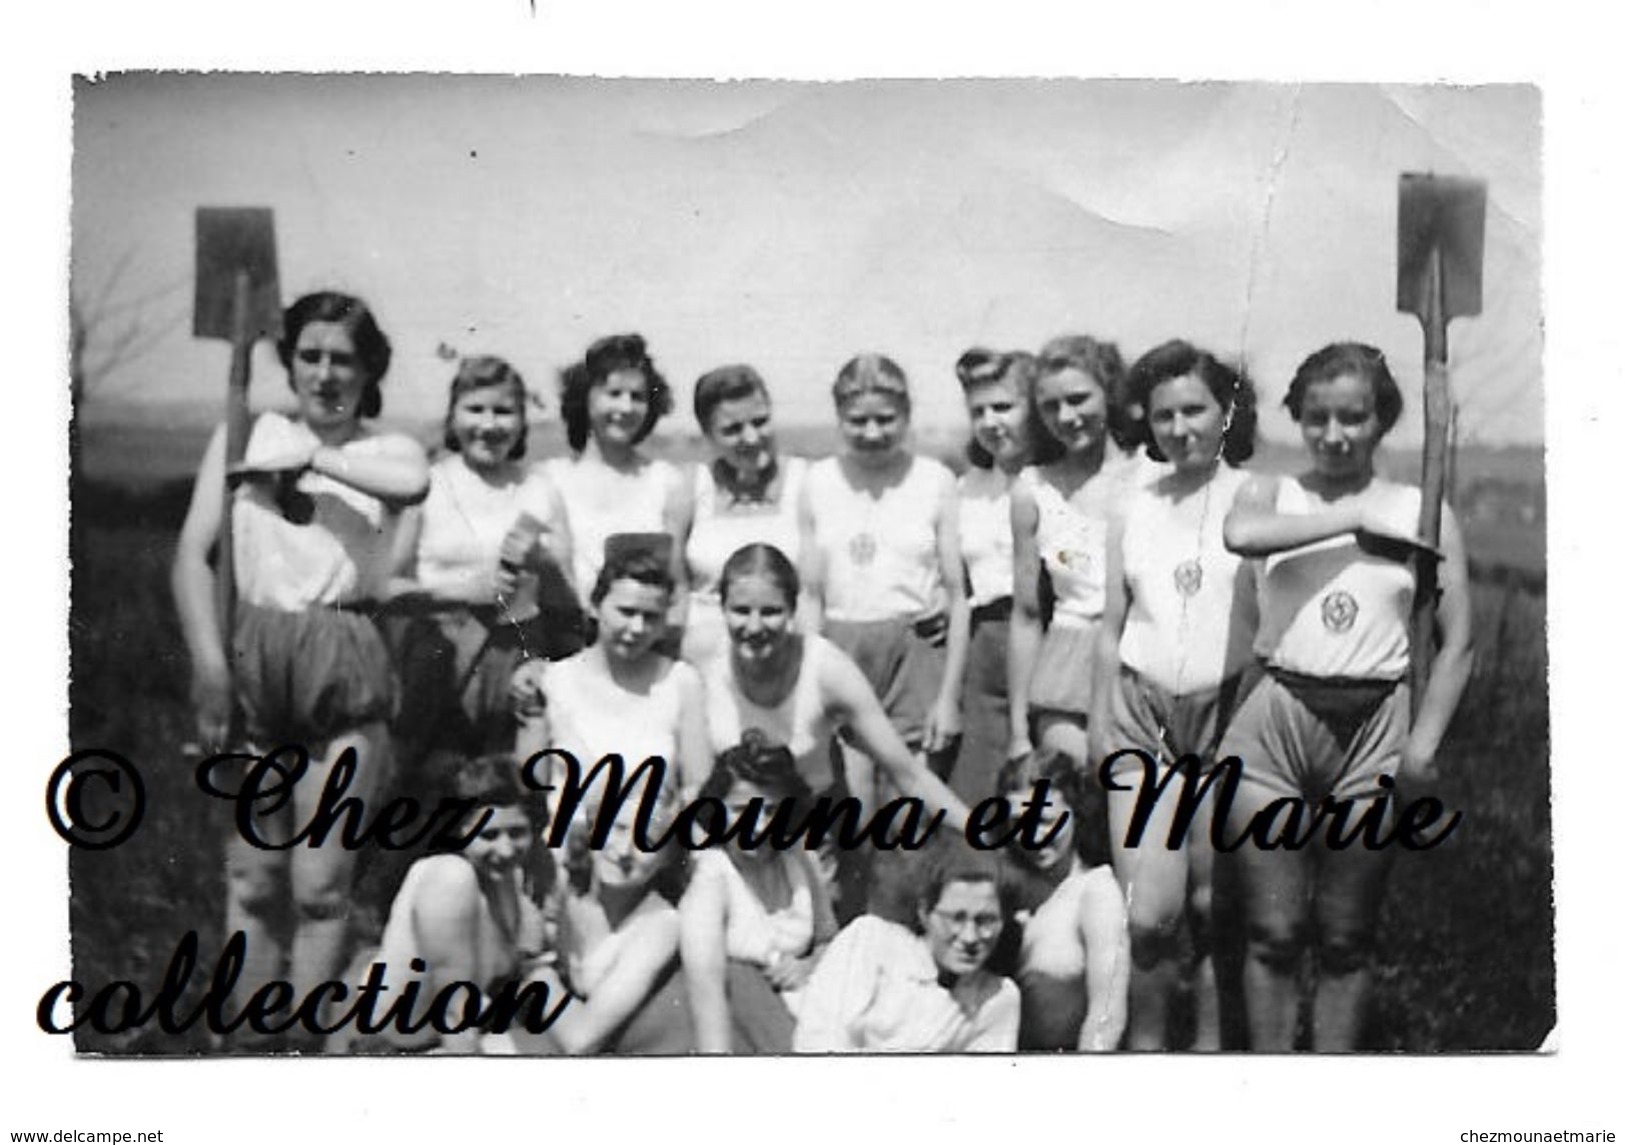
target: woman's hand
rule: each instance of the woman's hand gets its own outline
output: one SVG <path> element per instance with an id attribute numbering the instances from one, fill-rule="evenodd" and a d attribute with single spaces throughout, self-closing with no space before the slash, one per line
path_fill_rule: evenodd
<path id="1" fill-rule="evenodd" d="M 764 967 L 764 974 L 775 990 L 782 992 L 801 988 L 809 978 L 814 966 L 813 958 L 783 957 L 776 957 Z"/>
<path id="2" fill-rule="evenodd" d="M 515 714 L 522 719 L 534 719 L 544 717 L 547 709 L 547 700 L 545 692 L 545 678 L 547 662 L 538 660 L 529 660 L 520 664 L 515 670 L 510 682 L 509 695 Z"/>
<path id="3" fill-rule="evenodd" d="M 199 660 L 194 666 L 191 684 L 191 698 L 199 741 L 207 749 L 218 749 L 227 746 L 234 699 L 230 674 L 224 660 Z"/>
<path id="4" fill-rule="evenodd" d="M 242 461 L 227 467 L 227 484 L 232 487 L 244 482 L 267 481 L 290 475 L 296 476 L 311 467 L 316 446 L 305 446 L 275 456 L 250 462 Z"/>
<path id="5" fill-rule="evenodd" d="M 928 714 L 924 730 L 923 747 L 927 753 L 934 754 L 948 750 L 962 735 L 962 722 L 958 704 L 945 697 L 940 697 Z"/>
<path id="6" fill-rule="evenodd" d="M 1400 756 L 1398 781 L 1403 785 L 1430 788 L 1437 784 L 1439 776 L 1435 748 L 1422 743 L 1413 735 L 1407 739 Z"/>
<path id="7" fill-rule="evenodd" d="M 1005 758 L 1012 760 L 1018 759 L 1030 754 L 1034 749 L 1032 742 L 1026 734 L 1012 734 Z"/>
<path id="8" fill-rule="evenodd" d="M 1404 527 L 1396 526 L 1378 506 L 1368 504 L 1360 510 L 1358 526 L 1354 534 L 1360 546 L 1377 555 L 1394 557 L 1403 560 L 1414 554 L 1426 555 L 1436 560 L 1444 559 L 1440 549 L 1426 542 Z"/>

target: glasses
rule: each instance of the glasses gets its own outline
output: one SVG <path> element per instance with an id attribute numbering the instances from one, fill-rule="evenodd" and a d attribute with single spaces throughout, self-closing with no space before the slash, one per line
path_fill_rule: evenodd
<path id="1" fill-rule="evenodd" d="M 946 926 L 950 933 L 958 934 L 969 928 L 974 928 L 977 935 L 984 938 L 993 936 L 1002 928 L 1003 920 L 999 914 L 971 914 L 964 912 L 949 913 L 934 909 L 930 915 Z"/>

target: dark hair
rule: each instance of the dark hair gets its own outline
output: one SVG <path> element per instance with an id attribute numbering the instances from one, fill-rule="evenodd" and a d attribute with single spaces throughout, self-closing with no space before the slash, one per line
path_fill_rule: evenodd
<path id="1" fill-rule="evenodd" d="M 483 388 L 507 387 L 514 393 L 519 407 L 520 431 L 517 441 L 508 454 L 509 460 L 518 460 L 525 455 L 528 435 L 528 420 L 526 415 L 527 391 L 523 378 L 510 364 L 500 357 L 482 355 L 463 359 L 451 383 L 443 429 L 443 443 L 446 450 L 458 453 L 462 445 L 452 431 L 453 414 L 458 401 L 466 394 Z"/>
<path id="2" fill-rule="evenodd" d="M 745 730 L 739 743 L 725 750 L 716 758 L 711 772 L 699 791 L 699 798 L 723 799 L 738 781 L 753 784 L 773 799 L 795 799 L 800 806 L 808 806 L 812 796 L 812 790 L 796 768 L 794 755 L 787 746 L 774 742 L 760 729 L 752 727 Z"/>
<path id="3" fill-rule="evenodd" d="M 334 291 L 319 291 L 302 296 L 288 307 L 283 316 L 283 333 L 276 346 L 278 358 L 289 372 L 289 383 L 292 387 L 292 364 L 302 330 L 309 324 L 318 322 L 333 323 L 343 326 L 351 337 L 359 364 L 366 379 L 358 415 L 367 418 L 379 416 L 382 406 L 380 384 L 388 370 L 392 356 L 392 347 L 366 303 L 357 297 Z"/>
<path id="4" fill-rule="evenodd" d="M 719 595 L 725 606 L 732 581 L 742 577 L 754 575 L 765 576 L 774 581 L 785 595 L 790 609 L 793 613 L 800 593 L 800 578 L 795 566 L 781 550 L 770 544 L 757 542 L 748 544 L 734 551 L 724 564 L 719 579 Z"/>
<path id="5" fill-rule="evenodd" d="M 1301 421 L 1302 408 L 1309 387 L 1318 383 L 1332 381 L 1344 375 L 1353 375 L 1366 381 L 1373 393 L 1376 414 L 1382 433 L 1386 434 L 1397 422 L 1403 410 L 1403 397 L 1380 349 L 1358 342 L 1340 342 L 1325 346 L 1305 359 L 1294 374 L 1283 403 L 1295 421 Z"/>
<path id="6" fill-rule="evenodd" d="M 568 443 L 573 451 L 579 453 L 585 448 L 590 435 L 588 396 L 594 386 L 602 385 L 614 373 L 624 370 L 634 370 L 642 374 L 647 384 L 648 414 L 633 440 L 634 444 L 643 441 L 652 431 L 660 418 L 672 410 L 672 400 L 670 388 L 648 354 L 644 339 L 636 333 L 607 336 L 592 343 L 582 360 L 563 371 L 560 414 L 565 426 Z"/>
<path id="7" fill-rule="evenodd" d="M 1160 384 L 1185 376 L 1198 377 L 1224 411 L 1228 420 L 1220 450 L 1223 460 L 1235 466 L 1253 456 L 1257 426 L 1256 393 L 1246 373 L 1217 359 L 1214 355 L 1183 340 L 1171 340 L 1156 347 L 1139 358 L 1128 373 L 1125 389 L 1125 419 L 1130 437 L 1126 445 L 1143 445 L 1148 456 L 1155 461 L 1167 461 L 1155 440 L 1150 424 L 1151 395 Z"/>
<path id="8" fill-rule="evenodd" d="M 921 852 L 922 860 L 917 869 L 914 900 L 916 911 L 928 913 L 937 906 L 945 889 L 955 882 L 988 883 L 993 886 L 1003 915 L 1008 916 L 1007 901 L 1009 886 L 1008 870 L 999 852 L 974 849 L 962 835 L 950 834 L 937 838 Z"/>
<path id="9" fill-rule="evenodd" d="M 753 367 L 745 364 L 735 364 L 720 367 L 707 372 L 696 381 L 693 397 L 694 413 L 702 433 L 710 434 L 709 420 L 716 407 L 726 401 L 740 400 L 753 396 L 759 396 L 766 402 L 771 402 L 765 381 Z"/>
<path id="10" fill-rule="evenodd" d="M 1112 439 L 1125 448 L 1130 446 L 1123 393 L 1126 370 L 1122 356 L 1114 343 L 1102 341 L 1086 335 L 1063 335 L 1052 339 L 1043 346 L 1038 355 L 1037 372 L 1039 381 L 1070 369 L 1078 370 L 1093 379 L 1103 390 L 1107 408 L 1107 430 Z M 1035 418 L 1033 427 L 1034 463 L 1043 464 L 1059 459 L 1064 453 L 1064 447 L 1050 435 L 1041 418 Z"/>
<path id="11" fill-rule="evenodd" d="M 496 753 L 470 758 L 462 758 L 450 763 L 441 774 L 440 785 L 446 797 L 469 801 L 475 814 L 482 808 L 519 808 L 535 828 L 539 828 L 545 815 L 545 807 L 536 794 L 521 782 L 519 762 L 511 754 Z"/>
<path id="12" fill-rule="evenodd" d="M 998 794 L 1006 796 L 1029 789 L 1042 780 L 1048 780 L 1052 787 L 1066 803 L 1075 817 L 1086 806 L 1081 775 L 1069 756 L 1053 748 L 1046 747 L 1035 749 L 1005 763 L 999 772 L 996 790 Z"/>
<path id="13" fill-rule="evenodd" d="M 1009 384 L 1028 407 L 1028 426 L 1035 424 L 1035 411 L 1032 407 L 1034 386 L 1037 375 L 1037 358 L 1024 351 L 1001 352 L 976 347 L 966 351 L 957 361 L 955 371 L 960 384 L 967 395 L 973 388 L 990 384 Z M 982 469 L 992 469 L 995 463 L 993 457 L 975 440 L 974 431 L 964 451 L 969 464 Z"/>
<path id="14" fill-rule="evenodd" d="M 647 545 L 612 546 L 606 542 L 605 559 L 589 599 L 594 606 L 600 605 L 616 581 L 627 579 L 672 593 L 675 587 L 669 559 Z"/>
<path id="15" fill-rule="evenodd" d="M 898 403 L 907 417 L 911 412 L 911 401 L 906 375 L 897 363 L 885 355 L 869 353 L 855 356 L 841 368 L 832 387 L 832 394 L 838 410 L 856 398 L 869 393 L 878 393 Z"/>

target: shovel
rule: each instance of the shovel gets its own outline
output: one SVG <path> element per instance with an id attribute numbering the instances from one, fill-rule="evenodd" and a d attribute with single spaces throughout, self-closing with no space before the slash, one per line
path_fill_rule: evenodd
<path id="1" fill-rule="evenodd" d="M 1399 182 L 1397 309 L 1418 317 L 1424 336 L 1424 436 L 1420 540 L 1435 548 L 1439 545 L 1447 457 L 1453 417 L 1449 385 L 1447 327 L 1452 318 L 1478 315 L 1481 309 L 1483 251 L 1487 187 L 1478 179 L 1405 173 Z M 1413 713 L 1422 701 L 1434 656 L 1434 630 L 1438 597 L 1436 560 L 1423 559 L 1418 562 L 1417 604 L 1411 648 Z"/>
<path id="2" fill-rule="evenodd" d="M 196 211 L 196 282 L 193 331 L 195 337 L 225 339 L 232 347 L 226 401 L 225 472 L 244 458 L 249 430 L 248 390 L 253 344 L 262 337 L 275 339 L 281 335 L 281 311 L 272 212 L 266 208 L 204 208 Z M 216 554 L 216 601 L 223 639 L 230 650 L 234 634 L 235 592 L 232 498 L 228 487 L 223 496 L 219 539 Z"/>

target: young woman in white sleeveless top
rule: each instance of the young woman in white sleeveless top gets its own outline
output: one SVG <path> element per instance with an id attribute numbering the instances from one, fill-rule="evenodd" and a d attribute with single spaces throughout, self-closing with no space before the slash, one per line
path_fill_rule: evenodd
<path id="1" fill-rule="evenodd" d="M 672 587 L 667 562 L 635 538 L 613 540 L 589 601 L 598 630 L 596 642 L 579 653 L 559 662 L 528 661 L 514 673 L 513 698 L 522 722 L 515 751 L 523 758 L 549 747 L 570 752 L 585 773 L 606 755 L 620 755 L 629 769 L 656 755 L 666 762 L 665 788 L 691 796 L 709 771 L 711 752 L 706 733 L 703 685 L 693 667 L 656 650 L 664 637 Z M 547 778 L 560 779 L 556 769 Z"/>
<path id="2" fill-rule="evenodd" d="M 997 793 L 997 775 L 1006 758 L 1010 735 L 1008 688 L 1009 621 L 1013 608 L 1014 552 L 1010 516 L 1010 489 L 1015 478 L 1031 459 L 1031 409 L 1037 362 L 1032 355 L 973 349 L 962 355 L 955 369 L 964 393 L 973 435 L 965 453 L 972 466 L 957 480 L 959 535 L 970 615 L 970 634 L 962 690 L 963 736 L 948 777 L 950 786 L 971 805 Z"/>
<path id="3" fill-rule="evenodd" d="M 562 656 L 580 648 L 578 609 L 542 612 L 538 587 L 544 572 L 561 584 L 571 564 L 570 536 L 560 499 L 542 469 L 525 462 L 527 393 L 522 377 L 500 357 L 479 356 L 463 360 L 451 384 L 444 430 L 445 454 L 431 466 L 429 493 L 423 504 L 405 512 L 398 540 L 392 626 L 404 702 L 395 725 L 396 743 L 405 769 L 434 752 L 464 757 L 512 749 L 515 725 L 508 694 L 513 670 L 524 659 Z"/>
<path id="4" fill-rule="evenodd" d="M 680 906 L 682 925 L 681 956 L 695 1026 L 696 1048 L 703 1053 L 789 1053 L 800 992 L 823 947 L 835 934 L 835 922 L 826 888 L 805 850 L 781 851 L 768 846 L 745 849 L 730 845 L 697 853 Z M 720 754 L 700 795 L 726 806 L 730 818 L 741 816 L 754 800 L 761 800 L 761 815 L 767 820 L 784 800 L 800 805 L 812 797 L 788 747 L 771 742 L 764 731 L 752 728 L 735 745 Z"/>
<path id="5" fill-rule="evenodd" d="M 363 799 L 377 793 L 389 766 L 386 724 L 396 701 L 390 658 L 371 616 L 387 590 L 393 537 L 402 509 L 425 496 L 428 468 L 421 447 L 403 435 L 376 433 L 364 422 L 381 411 L 380 383 L 390 362 L 391 346 L 363 301 L 346 295 L 324 292 L 303 296 L 288 309 L 278 350 L 298 405 L 296 418 L 261 413 L 254 425 L 228 500 L 224 430 L 217 431 L 206 450 L 174 558 L 172 585 L 192 665 L 192 694 L 199 738 L 208 749 L 227 749 L 233 707 L 241 705 L 247 742 L 266 748 L 299 743 L 310 752 L 311 768 L 286 809 L 290 820 L 308 821 L 328 771 L 344 751 L 354 749 L 357 769 L 349 793 Z M 241 981 L 246 992 L 271 979 L 289 978 L 298 997 L 335 976 L 344 965 L 355 853 L 337 844 L 272 851 L 253 848 L 234 834 L 228 849 L 226 929 L 246 932 L 249 954 Z M 234 632 L 221 632 L 210 555 L 227 508 L 232 514 L 237 603 Z"/>
<path id="6" fill-rule="evenodd" d="M 1053 339 L 1040 353 L 1035 392 L 1038 422 L 1035 438 L 1035 465 L 1023 471 L 1011 489 L 1011 517 L 1015 558 L 1015 607 L 1010 632 L 1009 681 L 1012 758 L 1031 750 L 1035 742 L 1068 756 L 1079 769 L 1088 767 L 1087 727 L 1095 668 L 1094 640 L 1105 605 L 1107 520 L 1130 488 L 1135 466 L 1115 445 L 1110 434 L 1121 419 L 1118 397 L 1124 370 L 1116 346 L 1083 336 Z M 1080 809 L 1080 844 L 1087 856 L 1103 860 L 1106 848 L 1103 799 Z M 1053 593 L 1053 609 L 1046 628 L 1043 621 L 1040 576 L 1046 574 Z"/>
<path id="7" fill-rule="evenodd" d="M 547 461 L 546 472 L 564 502 L 573 544 L 572 580 L 578 592 L 589 593 L 597 581 L 609 536 L 624 533 L 664 533 L 678 537 L 687 486 L 679 469 L 667 461 L 647 458 L 639 447 L 671 407 L 670 389 L 648 354 L 643 338 L 634 333 L 601 338 L 590 346 L 583 360 L 564 371 L 560 411 L 573 457 Z M 680 602 L 686 577 L 678 551 L 673 553 L 673 574 Z"/>
<path id="8" fill-rule="evenodd" d="M 795 758 L 797 771 L 815 798 L 854 794 L 850 771 L 839 772 L 829 750 L 837 733 L 850 748 L 841 757 L 848 768 L 854 755 L 875 762 L 893 789 L 922 799 L 931 810 L 945 809 L 944 831 L 961 830 L 967 806 L 903 743 L 857 665 L 827 638 L 799 631 L 794 620 L 801 587 L 796 569 L 781 552 L 769 545 L 753 544 L 735 553 L 724 568 L 720 589 L 730 640 L 729 653 L 709 660 L 704 669 L 709 733 L 713 752 L 720 752 L 740 742 L 751 728 L 758 729 L 772 743 L 787 747 Z M 842 855 L 827 852 L 823 857 L 837 867 L 843 918 L 861 910 L 866 889 L 866 854 Z"/>
<path id="9" fill-rule="evenodd" d="M 1225 525 L 1225 542 L 1238 554 L 1263 559 L 1257 651 L 1267 672 L 1246 697 L 1224 736 L 1220 754 L 1239 757 L 1244 769 L 1232 822 L 1243 823 L 1278 797 L 1298 797 L 1314 805 L 1324 797 L 1353 801 L 1353 822 L 1368 801 L 1384 794 L 1386 779 L 1424 788 L 1436 779 L 1435 755 L 1470 675 L 1472 656 L 1466 556 L 1457 522 L 1446 506 L 1442 524 L 1438 578 L 1437 659 L 1413 720 L 1408 686 L 1410 622 L 1418 568 L 1436 558 L 1418 544 L 1420 492 L 1376 477 L 1374 451 L 1402 412 L 1401 394 L 1380 351 L 1357 343 L 1334 343 L 1300 364 L 1285 398 L 1310 454 L 1311 470 L 1299 478 L 1255 478 L 1239 492 Z M 1237 851 L 1249 933 L 1244 979 L 1252 1049 L 1273 1052 L 1291 1050 L 1299 1018 L 1299 963 L 1311 943 L 1318 966 L 1312 1004 L 1312 1047 L 1321 1051 L 1357 1049 L 1370 986 L 1373 933 L 1392 849 L 1327 848 L 1322 837 L 1305 849 L 1242 847 Z"/>
<path id="10" fill-rule="evenodd" d="M 1218 996 L 1210 953 L 1213 855 L 1209 834 L 1211 803 L 1205 800 L 1179 849 L 1164 847 L 1176 804 L 1171 798 L 1159 801 L 1145 831 L 1152 845 L 1122 846 L 1143 782 L 1156 780 L 1186 755 L 1209 767 L 1238 698 L 1257 623 L 1256 585 L 1250 565 L 1224 547 L 1223 521 L 1247 476 L 1235 467 L 1253 453 L 1257 406 L 1247 378 L 1191 344 L 1173 340 L 1146 353 L 1129 372 L 1125 398 L 1132 426 L 1153 460 L 1171 464 L 1163 475 L 1128 495 L 1108 539 L 1106 611 L 1097 641 L 1098 671 L 1090 729 L 1095 760 L 1129 749 L 1143 754 L 1119 761 L 1107 799 L 1114 867 L 1127 895 L 1134 952 L 1129 1049 L 1167 1049 L 1167 1015 L 1185 960 L 1182 931 L 1188 930 L 1197 1026 L 1192 1049 L 1219 1050 Z"/>
<path id="11" fill-rule="evenodd" d="M 909 450 L 906 440 L 911 406 L 906 379 L 898 364 L 881 355 L 864 355 L 845 364 L 832 390 L 845 447 L 839 455 L 812 464 L 805 485 L 802 565 L 823 632 L 859 664 L 901 737 L 913 748 L 929 754 L 949 749 L 959 733 L 959 695 L 968 643 L 969 616 L 964 597 L 954 479 L 945 465 Z"/>
<path id="12" fill-rule="evenodd" d="M 802 458 L 781 458 L 777 453 L 769 395 L 762 377 L 749 365 L 732 365 L 710 371 L 697 381 L 694 394 L 694 415 L 715 455 L 710 464 L 696 465 L 682 535 L 690 591 L 682 644 L 683 658 L 697 665 L 726 651 L 728 643 L 718 588 L 722 567 L 733 552 L 752 542 L 771 544 L 795 561 L 800 547 L 799 505 L 807 464 Z"/>

